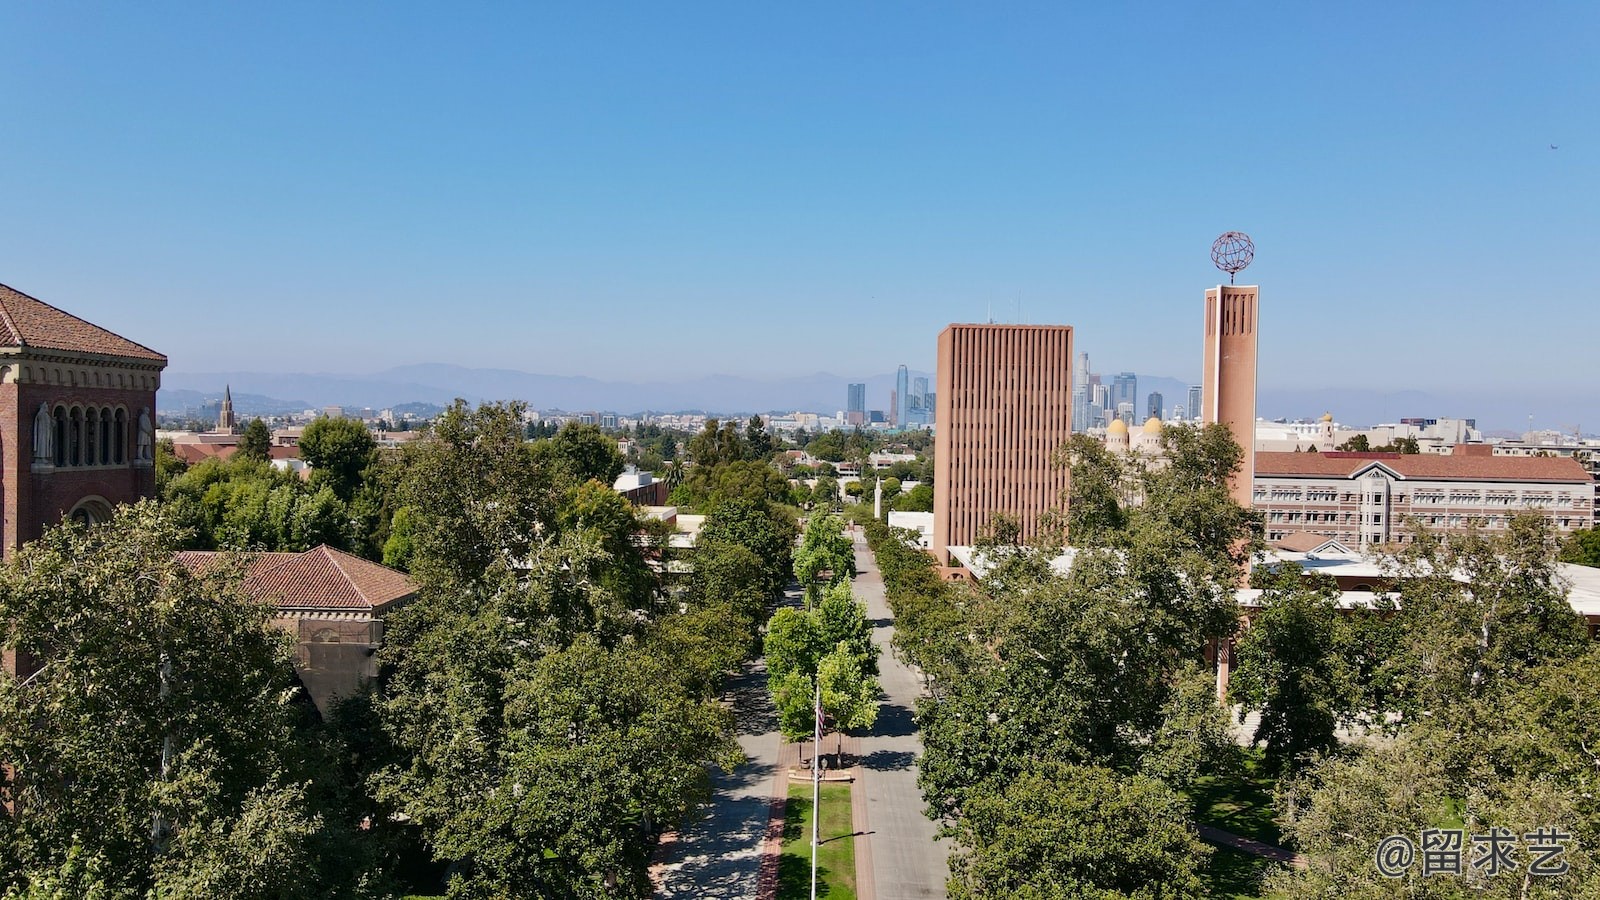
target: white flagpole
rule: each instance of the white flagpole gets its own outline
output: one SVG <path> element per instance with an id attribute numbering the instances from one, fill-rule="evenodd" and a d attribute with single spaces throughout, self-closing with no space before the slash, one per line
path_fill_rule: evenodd
<path id="1" fill-rule="evenodd" d="M 815 679 L 814 728 L 814 748 L 812 765 L 813 787 L 813 819 L 811 865 L 811 900 L 817 900 L 817 857 L 819 846 L 819 831 L 820 815 L 819 798 L 820 772 L 819 765 L 822 710 L 819 672 Z"/>

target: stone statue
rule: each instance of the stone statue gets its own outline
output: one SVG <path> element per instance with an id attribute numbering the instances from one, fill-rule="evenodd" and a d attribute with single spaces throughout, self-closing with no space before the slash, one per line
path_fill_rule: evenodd
<path id="1" fill-rule="evenodd" d="M 34 462 L 44 464 L 54 464 L 54 454 L 55 422 L 46 403 L 41 403 L 35 416 L 33 437 L 34 453 Z"/>
<path id="2" fill-rule="evenodd" d="M 147 408 L 142 408 L 138 420 L 138 426 L 136 450 L 136 459 L 143 461 L 153 461 L 153 438 L 152 423 Z"/>

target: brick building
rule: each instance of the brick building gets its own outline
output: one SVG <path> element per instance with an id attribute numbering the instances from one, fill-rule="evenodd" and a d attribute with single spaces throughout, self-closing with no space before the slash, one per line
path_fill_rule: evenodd
<path id="1" fill-rule="evenodd" d="M 1461 530 L 1474 520 L 1491 529 L 1503 528 L 1515 512 L 1534 511 L 1546 516 L 1559 533 L 1589 527 L 1595 523 L 1595 483 L 1581 464 L 1570 458 L 1494 456 L 1489 445 L 1459 445 L 1452 455 L 1338 452 L 1316 453 L 1256 452 L 1251 506 L 1263 513 L 1267 541 L 1275 543 L 1299 532 L 1337 539 L 1352 548 L 1407 540 L 1407 520 L 1414 518 L 1432 531 Z"/>
<path id="2" fill-rule="evenodd" d="M 385 616 L 415 598 L 416 586 L 405 574 L 324 545 L 301 553 L 261 553 L 250 556 L 250 567 L 241 587 L 252 598 L 275 605 L 279 613 L 274 622 L 295 637 L 295 669 L 319 710 L 326 714 L 335 698 L 352 695 L 363 682 L 377 675 L 375 655 L 383 640 Z M 185 551 L 178 554 L 181 562 L 199 572 L 220 556 L 210 551 Z"/>
<path id="3" fill-rule="evenodd" d="M 78 318 L 12 288 L 0 285 L 0 459 L 0 503 L 4 512 L 0 543 L 7 558 L 24 542 L 39 537 L 45 527 L 67 517 L 92 522 L 109 517 L 113 506 L 154 494 L 153 443 L 156 392 L 167 360 L 164 355 Z"/>
<path id="4" fill-rule="evenodd" d="M 1068 469 L 1054 465 L 1053 454 L 1069 440 L 1072 420 L 1072 328 L 1068 326 L 971 324 L 951 324 L 939 334 L 937 364 L 933 546 L 942 565 L 949 566 L 949 546 L 971 546 L 996 513 L 1016 519 L 1025 540 L 1038 535 L 1045 512 L 1059 507 L 1068 483 Z"/>

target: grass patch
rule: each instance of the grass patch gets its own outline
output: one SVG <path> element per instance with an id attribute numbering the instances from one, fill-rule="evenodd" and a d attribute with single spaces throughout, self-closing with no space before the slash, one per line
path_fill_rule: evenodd
<path id="1" fill-rule="evenodd" d="M 1278 864 L 1232 848 L 1214 847 L 1214 853 L 1201 875 L 1211 900 L 1259 900 L 1266 896 L 1262 891 L 1262 881 L 1266 874 Z"/>
<path id="2" fill-rule="evenodd" d="M 1281 846 L 1282 836 L 1274 820 L 1273 791 L 1275 779 L 1267 770 L 1260 750 L 1245 750 L 1243 766 L 1239 772 L 1225 777 L 1213 776 L 1198 779 L 1189 792 L 1198 822 L 1266 843 Z"/>
<path id="3" fill-rule="evenodd" d="M 822 784 L 820 791 L 821 815 L 819 833 L 820 846 L 818 854 L 818 898 L 826 897 L 830 900 L 856 900 L 854 836 L 850 784 Z M 810 892 L 812 806 L 811 785 L 807 783 L 790 784 L 786 807 L 782 851 L 779 862 L 779 900 L 808 900 Z"/>

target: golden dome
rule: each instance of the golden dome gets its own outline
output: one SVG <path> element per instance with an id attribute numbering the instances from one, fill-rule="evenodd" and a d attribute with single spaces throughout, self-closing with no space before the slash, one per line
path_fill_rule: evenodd
<path id="1" fill-rule="evenodd" d="M 1114 419 L 1108 426 L 1107 431 L 1108 435 L 1113 435 L 1120 434 L 1125 435 L 1128 431 L 1127 425 L 1120 419 Z"/>
<path id="2" fill-rule="evenodd" d="M 1143 430 L 1146 433 L 1153 433 L 1160 432 L 1163 427 L 1161 420 L 1158 417 L 1152 416 L 1144 423 Z"/>
<path id="3" fill-rule="evenodd" d="M 1333 417 L 1330 412 L 1326 412 L 1320 419 L 1321 422 L 1333 422 Z"/>

